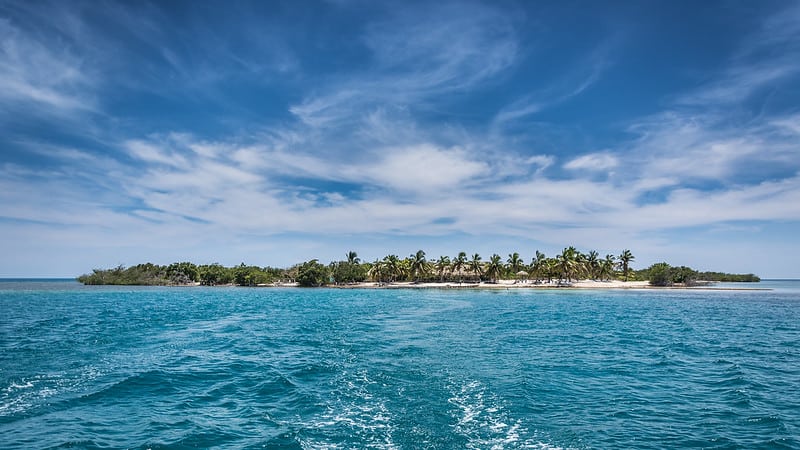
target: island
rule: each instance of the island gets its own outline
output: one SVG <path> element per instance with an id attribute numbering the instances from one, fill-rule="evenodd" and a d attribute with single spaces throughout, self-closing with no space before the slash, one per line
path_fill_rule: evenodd
<path id="1" fill-rule="evenodd" d="M 189 262 L 179 262 L 166 265 L 146 263 L 128 267 L 120 266 L 108 269 L 95 269 L 90 273 L 77 277 L 78 282 L 88 285 L 210 286 L 286 287 L 393 288 L 603 288 L 690 287 L 704 286 L 714 282 L 757 282 L 761 279 L 753 274 L 733 274 L 718 272 L 700 271 L 684 266 L 672 266 L 664 261 L 636 271 L 630 264 L 636 259 L 629 249 L 624 250 L 618 255 L 608 254 L 601 258 L 597 251 L 582 252 L 571 246 L 551 258 L 538 251 L 529 263 L 525 263 L 518 252 L 510 253 L 506 259 L 495 253 L 485 261 L 477 252 L 468 257 L 463 251 L 452 258 L 446 255 L 430 261 L 422 249 L 402 259 L 393 253 L 372 262 L 362 262 L 355 251 L 347 252 L 344 259 L 326 264 L 314 259 L 285 268 L 264 267 L 242 264 L 230 268 L 219 264 L 196 264 Z"/>

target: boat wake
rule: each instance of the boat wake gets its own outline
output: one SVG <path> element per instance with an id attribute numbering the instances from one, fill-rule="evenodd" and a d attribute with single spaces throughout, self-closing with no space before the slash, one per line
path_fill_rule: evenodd
<path id="1" fill-rule="evenodd" d="M 517 448 L 545 450 L 563 450 L 563 448 L 542 442 L 536 435 L 523 425 L 522 421 L 511 416 L 503 405 L 503 401 L 489 391 L 486 386 L 474 379 L 461 384 L 453 384 L 452 389 L 452 396 L 448 399 L 449 403 L 455 407 L 452 412 L 455 423 L 453 427 L 455 432 L 466 439 L 465 449 L 494 449 Z"/>

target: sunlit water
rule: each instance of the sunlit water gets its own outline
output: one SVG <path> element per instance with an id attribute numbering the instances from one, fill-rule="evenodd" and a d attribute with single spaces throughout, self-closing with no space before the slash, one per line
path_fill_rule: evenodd
<path id="1" fill-rule="evenodd" d="M 0 448 L 481 448 L 653 448 L 800 448 L 800 282 L 763 283 L 745 286 L 776 287 L 769 291 L 648 290 L 602 291 L 341 290 L 301 289 L 83 287 L 73 282 L 0 282 Z"/>

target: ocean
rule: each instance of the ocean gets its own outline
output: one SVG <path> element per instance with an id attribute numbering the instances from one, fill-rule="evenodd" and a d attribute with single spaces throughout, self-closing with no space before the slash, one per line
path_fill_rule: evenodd
<path id="1" fill-rule="evenodd" d="M 82 448 L 193 449 L 198 448 L 363 449 L 659 449 L 670 448 L 747 449 L 800 448 L 800 281 L 773 281 L 733 286 L 773 288 L 769 290 L 362 290 L 271 288 L 96 287 L 69 281 L 0 281 L 0 448 Z"/>

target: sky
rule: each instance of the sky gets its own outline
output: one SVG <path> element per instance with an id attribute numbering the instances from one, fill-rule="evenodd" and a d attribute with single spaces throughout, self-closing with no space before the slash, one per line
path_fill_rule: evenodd
<path id="1" fill-rule="evenodd" d="M 493 1 L 489 2 L 263 1 L 210 2 L 0 1 L 0 277 L 73 277 L 99 267 L 183 261 L 285 267 L 310 259 L 340 260 L 353 249 L 364 261 L 424 249 L 430 259 L 464 252 L 506 256 L 516 250 L 528 263 L 538 249 L 551 257 L 567 246 L 617 255 L 630 248 L 636 269 L 658 262 L 776 278 L 800 278 L 800 3 L 793 1 Z"/>

